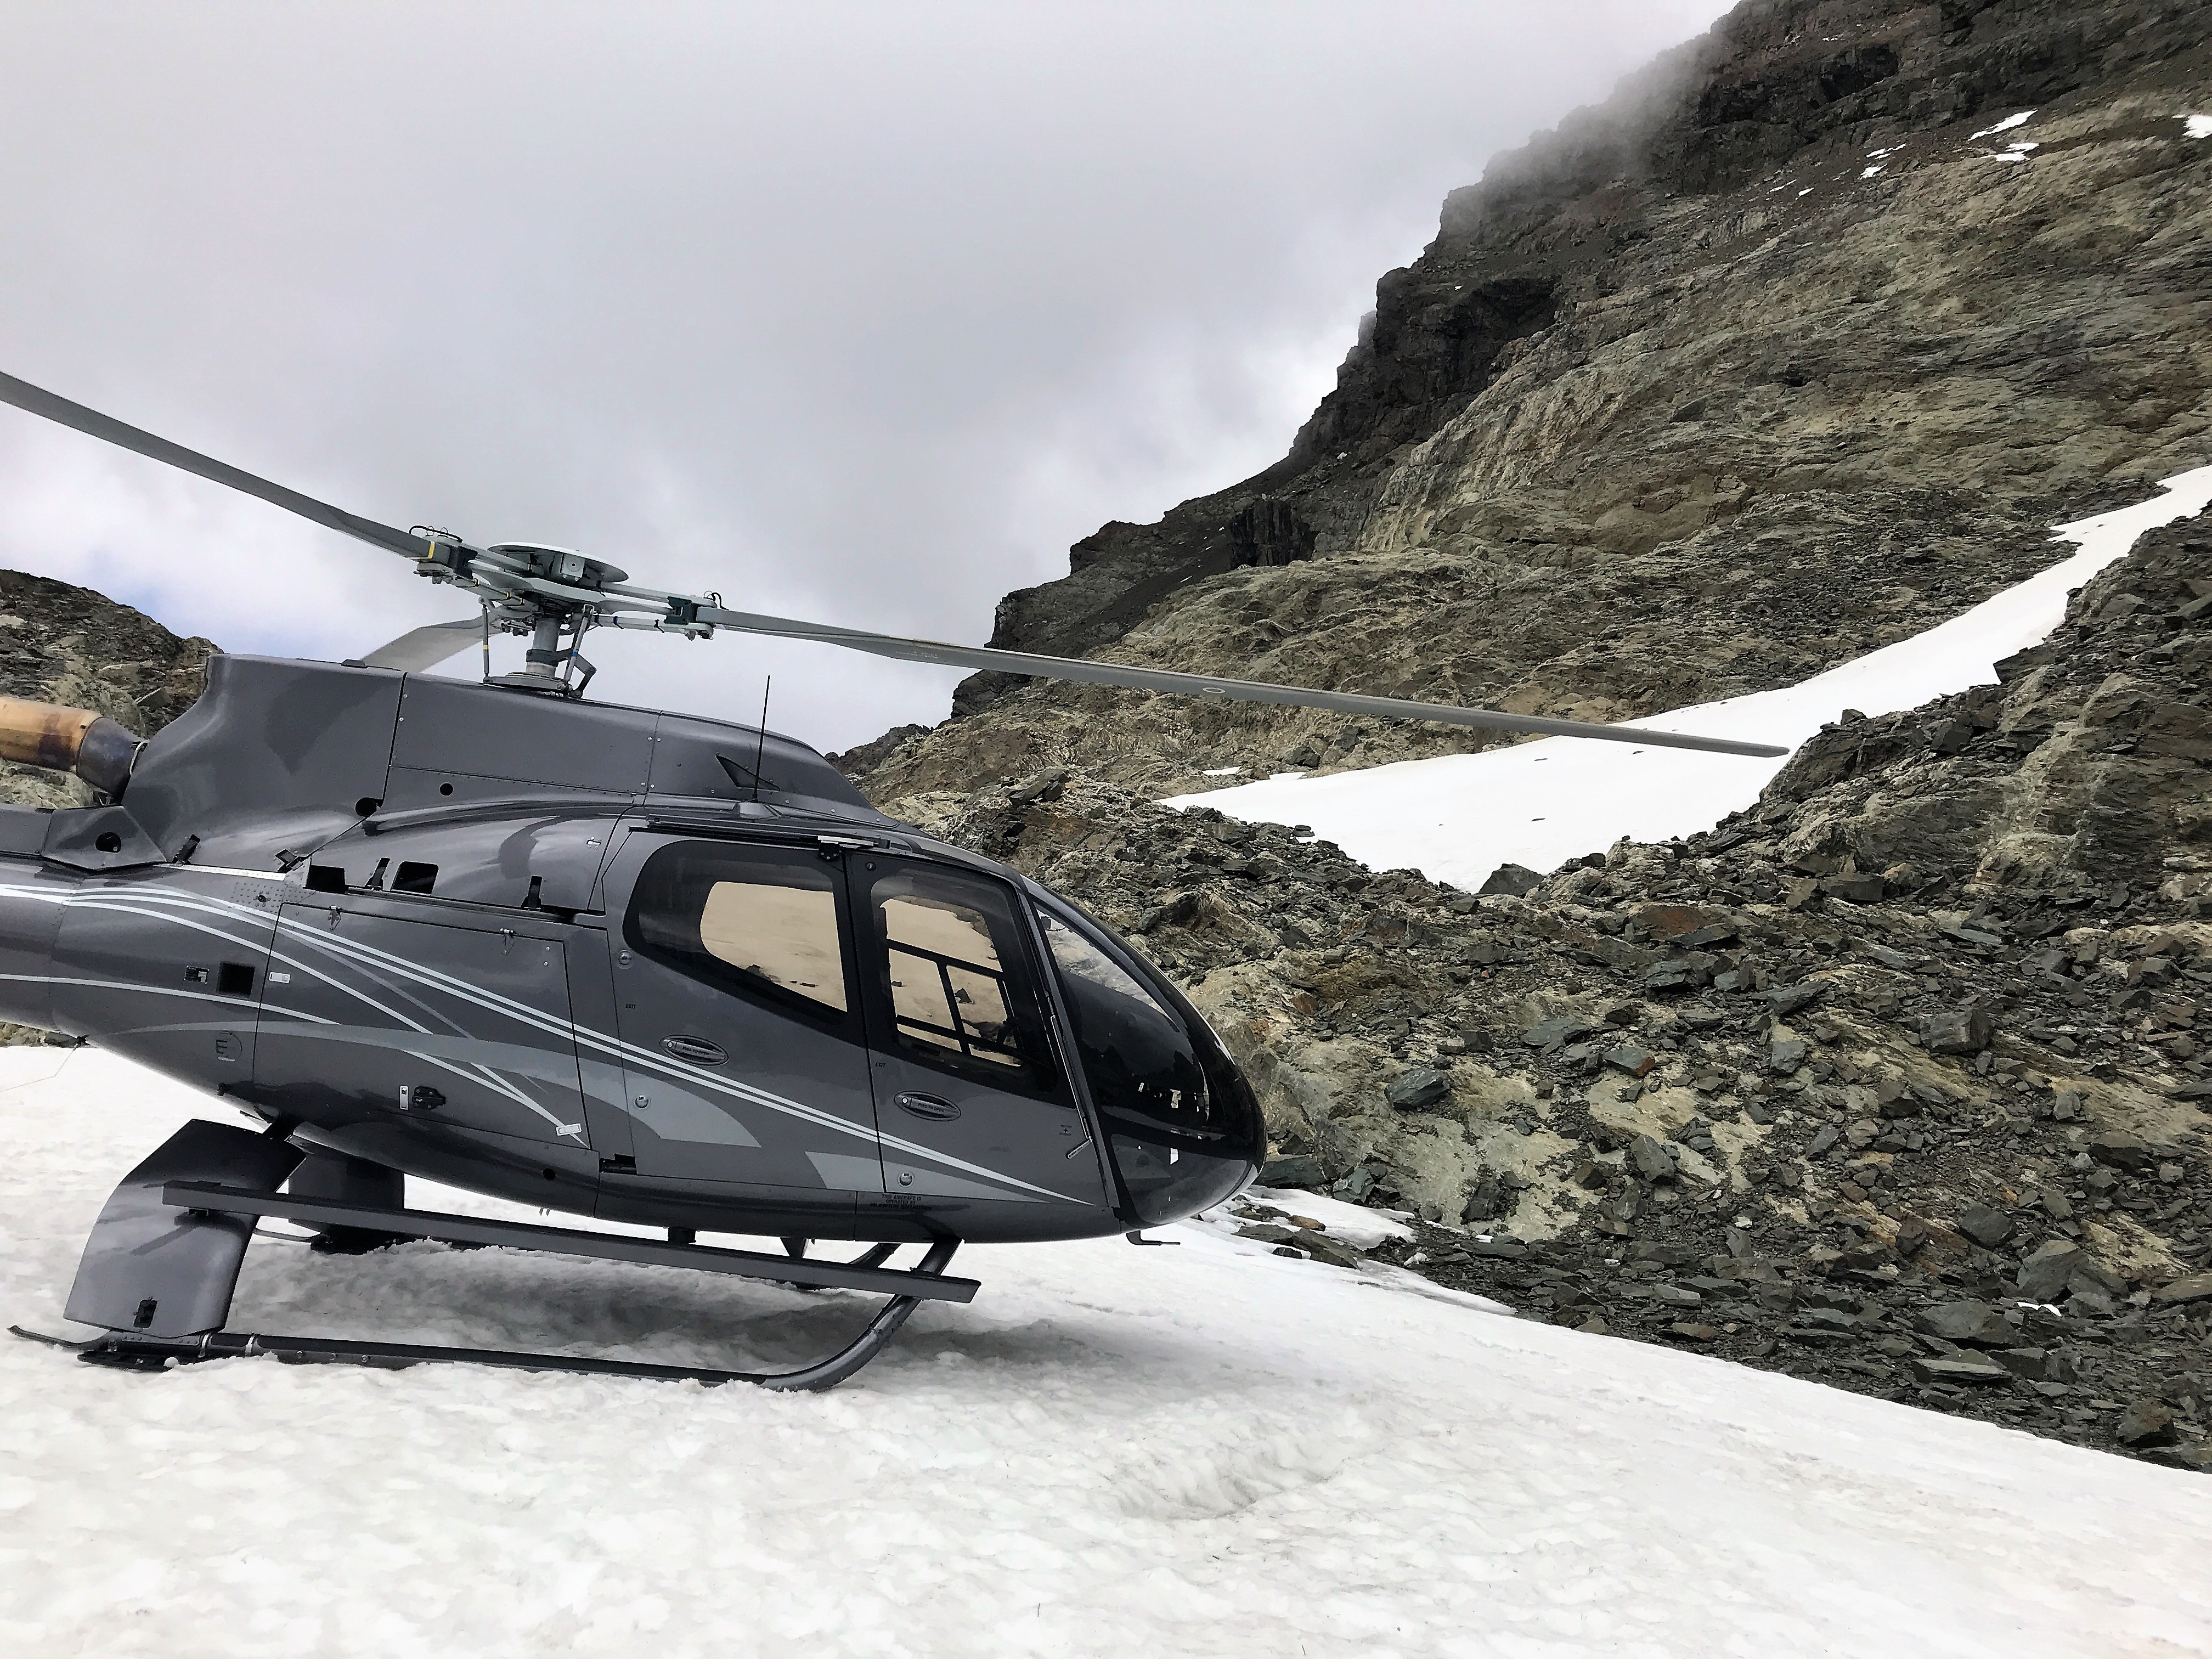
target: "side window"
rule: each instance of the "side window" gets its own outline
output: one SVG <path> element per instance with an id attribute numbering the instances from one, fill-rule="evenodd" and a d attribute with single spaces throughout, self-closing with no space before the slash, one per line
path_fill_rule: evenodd
<path id="1" fill-rule="evenodd" d="M 633 948 L 682 971 L 775 1005 L 841 1022 L 851 1010 L 851 997 L 841 940 L 840 896 L 836 871 L 808 854 L 777 848 L 696 842 L 674 844 L 653 854 L 641 871 L 625 924 L 625 937 Z"/>
<path id="2" fill-rule="evenodd" d="M 908 1055 L 996 1083 L 1037 1089 L 1052 1085 L 1052 1068 L 1046 1064 L 1015 913 L 1004 895 L 994 888 L 934 871 L 912 868 L 877 875 L 869 887 L 873 926 L 872 970 L 879 974 L 896 1043 Z"/>

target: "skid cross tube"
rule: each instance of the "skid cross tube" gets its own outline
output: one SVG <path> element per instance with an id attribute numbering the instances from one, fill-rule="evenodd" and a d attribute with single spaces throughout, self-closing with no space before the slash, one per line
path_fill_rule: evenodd
<path id="1" fill-rule="evenodd" d="M 383 1208 L 340 1200 L 246 1191 L 213 1182 L 182 1181 L 164 1184 L 161 1201 L 178 1208 L 237 1215 L 270 1216 L 312 1224 L 340 1225 L 441 1242 L 496 1246 L 726 1273 L 805 1285 L 877 1292 L 906 1298 L 970 1302 L 980 1288 L 980 1281 L 940 1275 L 950 1252 L 941 1240 L 914 1271 L 782 1256 L 432 1212 Z"/>

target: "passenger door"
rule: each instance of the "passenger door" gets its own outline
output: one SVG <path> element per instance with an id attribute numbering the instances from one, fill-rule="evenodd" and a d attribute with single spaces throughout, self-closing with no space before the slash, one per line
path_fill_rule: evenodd
<path id="1" fill-rule="evenodd" d="M 623 895 L 621 930 L 613 941 L 618 1022 L 637 1174 L 844 1194 L 884 1192 L 863 1022 L 852 987 L 850 929 L 842 870 L 813 847 L 632 831 L 607 876 L 611 900 Z"/>
<path id="2" fill-rule="evenodd" d="M 887 1192 L 891 1194 L 1018 1202 L 1107 1202 L 1099 1162 L 1051 1042 L 1024 902 L 1000 882 L 934 864 L 872 854 L 854 854 L 850 864 Z"/>

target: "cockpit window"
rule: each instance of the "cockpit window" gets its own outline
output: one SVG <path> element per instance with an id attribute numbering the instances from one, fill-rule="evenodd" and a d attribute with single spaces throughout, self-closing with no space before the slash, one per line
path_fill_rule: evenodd
<path id="1" fill-rule="evenodd" d="M 1040 903 L 1036 913 L 1052 957 L 1093 1103 L 1100 1115 L 1128 1218 L 1148 1225 L 1194 1213 L 1230 1196 L 1250 1178 L 1265 1151 L 1265 1129 L 1249 1087 L 1202 1018 L 1169 986 L 1144 972 L 1140 961 L 1114 948 L 1105 930 L 1086 919 Z"/>
<path id="2" fill-rule="evenodd" d="M 1018 1067 L 1024 1063 L 1014 1037 L 1006 973 L 985 916 L 969 905 L 920 894 L 879 896 L 879 912 L 887 951 L 896 1028 L 902 1041 L 994 1066 Z"/>
<path id="3" fill-rule="evenodd" d="M 1039 1004 L 1019 914 L 1004 887 L 934 865 L 884 859 L 866 864 L 864 952 L 890 1042 L 906 1057 L 1000 1089 L 1048 1096 L 1060 1086 L 1039 1018 Z"/>
<path id="4" fill-rule="evenodd" d="M 825 884 L 821 888 L 789 884 L 788 879 L 768 881 L 749 872 L 743 879 L 715 881 L 708 889 L 698 921 L 699 940 L 708 955 L 779 990 L 843 1012 L 848 1006 L 837 928 L 836 894 Z"/>
<path id="5" fill-rule="evenodd" d="M 1098 1109 L 1110 1116 L 1150 1119 L 1165 1127 L 1202 1127 L 1207 1121 L 1208 1091 L 1182 1023 L 1102 949 L 1047 909 L 1039 912 L 1049 950 L 1060 971 L 1087 1079 Z"/>

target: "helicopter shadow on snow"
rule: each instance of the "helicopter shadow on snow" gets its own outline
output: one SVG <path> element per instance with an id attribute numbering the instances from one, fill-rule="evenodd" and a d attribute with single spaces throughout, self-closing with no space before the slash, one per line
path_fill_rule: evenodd
<path id="1" fill-rule="evenodd" d="M 229 1322 L 232 1329 L 545 1352 L 710 1368 L 777 1370 L 797 1366 L 848 1344 L 884 1304 L 882 1297 L 844 1291 L 806 1291 L 768 1282 L 615 1262 L 415 1241 L 358 1255 L 321 1255 L 291 1239 L 263 1235 L 248 1252 Z M 969 1363 L 1022 1368 L 1156 1363 L 1174 1358 L 1182 1347 L 1132 1322 L 1107 1336 L 1083 1309 L 1083 1331 L 1048 1316 L 1002 1326 L 960 1304 L 926 1301 L 911 1316 L 878 1364 Z"/>

